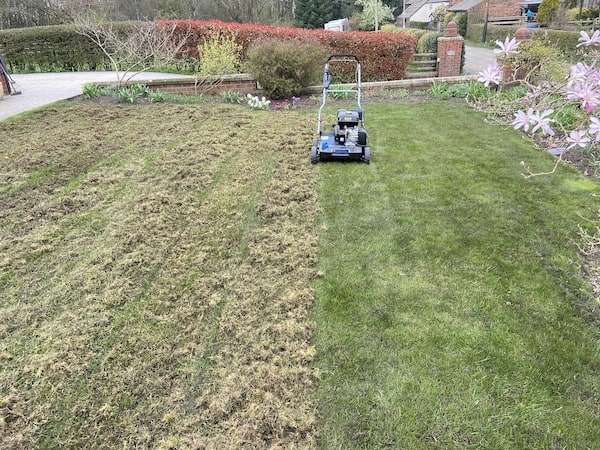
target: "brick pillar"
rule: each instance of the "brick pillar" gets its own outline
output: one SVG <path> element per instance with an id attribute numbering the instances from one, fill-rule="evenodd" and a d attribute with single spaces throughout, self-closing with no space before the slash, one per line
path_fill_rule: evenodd
<path id="1" fill-rule="evenodd" d="M 515 31 L 515 37 L 516 41 L 521 42 L 523 42 L 530 41 L 532 37 L 532 33 L 530 29 L 523 27 L 521 27 Z"/>
<path id="2" fill-rule="evenodd" d="M 458 34 L 455 22 L 451 21 L 446 27 L 445 32 L 443 37 L 438 38 L 437 44 L 438 56 L 438 77 L 443 77 L 456 76 L 460 75 L 461 69 L 462 48 L 463 44 L 463 37 Z"/>

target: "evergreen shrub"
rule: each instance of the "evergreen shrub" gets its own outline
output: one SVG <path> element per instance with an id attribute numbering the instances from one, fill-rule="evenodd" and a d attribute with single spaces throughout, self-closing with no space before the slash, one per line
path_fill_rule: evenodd
<path id="1" fill-rule="evenodd" d="M 437 53 L 437 41 L 439 37 L 443 36 L 443 33 L 435 31 L 431 31 L 423 34 L 420 37 L 417 44 L 417 53 Z"/>
<path id="2" fill-rule="evenodd" d="M 264 40 L 258 41 L 248 50 L 248 59 L 246 65 L 248 71 L 259 83 L 268 98 L 280 99 L 300 94 L 302 90 L 310 85 L 318 82 L 327 57 L 327 50 L 316 41 L 299 40 L 295 41 L 271 38 Z"/>
<path id="3" fill-rule="evenodd" d="M 455 17 L 453 19 L 457 26 L 457 30 L 460 35 L 464 37 L 466 37 L 467 33 L 468 21 L 468 15 L 465 13 L 457 13 Z"/>

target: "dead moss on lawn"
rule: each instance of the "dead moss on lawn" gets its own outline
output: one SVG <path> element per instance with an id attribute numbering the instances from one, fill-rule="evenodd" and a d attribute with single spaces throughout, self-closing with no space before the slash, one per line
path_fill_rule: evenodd
<path id="1" fill-rule="evenodd" d="M 317 173 L 307 159 L 314 118 L 293 112 L 276 114 L 223 105 L 184 105 L 105 106 L 75 103 L 52 108 L 0 127 L 5 144 L 0 157 L 0 327 L 0 448 L 70 447 L 143 448 L 311 448 L 315 441 L 315 406 L 312 395 L 318 375 L 311 366 L 314 355 L 308 310 L 314 297 L 309 283 L 315 274 L 317 239 L 314 232 L 320 211 L 315 192 Z"/>

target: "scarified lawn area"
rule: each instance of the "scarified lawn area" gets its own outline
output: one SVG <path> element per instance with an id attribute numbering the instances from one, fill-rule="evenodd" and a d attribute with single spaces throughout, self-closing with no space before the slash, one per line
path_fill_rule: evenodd
<path id="1" fill-rule="evenodd" d="M 129 106 L 64 103 L 0 125 L 3 144 L 0 159 L 0 448 L 154 448 L 159 449 L 244 448 L 405 449 L 430 448 L 594 448 L 600 440 L 600 361 L 597 304 L 582 276 L 576 245 L 578 225 L 592 226 L 585 218 L 597 218 L 600 187 L 564 166 L 555 176 L 522 179 L 520 161 L 525 160 L 533 169 L 546 170 L 554 161 L 512 130 L 484 123 L 483 116 L 457 103 L 366 104 L 366 124 L 373 151 L 372 164 L 308 163 L 317 111 L 257 112 L 240 106 L 160 104 Z"/>
<path id="2" fill-rule="evenodd" d="M 0 448 L 239 448 L 245 445 L 311 445 L 314 435 L 313 387 L 316 375 L 311 367 L 314 351 L 309 344 L 312 327 L 307 314 L 313 298 L 309 284 L 314 274 L 317 240 L 313 232 L 319 212 L 315 191 L 316 173 L 307 162 L 306 143 L 311 137 L 286 132 L 292 124 L 306 120 L 296 115 L 256 113 L 240 107 L 161 105 L 129 108 L 68 104 L 0 125 L 4 143 L 0 159 L 0 298 L 1 426 Z"/>

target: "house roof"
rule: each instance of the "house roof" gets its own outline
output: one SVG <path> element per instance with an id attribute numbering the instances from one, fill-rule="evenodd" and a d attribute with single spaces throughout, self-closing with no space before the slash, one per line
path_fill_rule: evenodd
<path id="1" fill-rule="evenodd" d="M 486 0 L 465 0 L 461 2 L 448 8 L 447 7 L 447 11 L 452 12 L 458 12 L 467 11 L 475 6 L 479 5 L 481 3 Z"/>
<path id="2" fill-rule="evenodd" d="M 412 1 L 400 15 L 399 17 L 408 18 L 412 17 L 415 13 L 419 11 L 428 1 L 429 0 L 414 0 L 416 1 Z"/>

